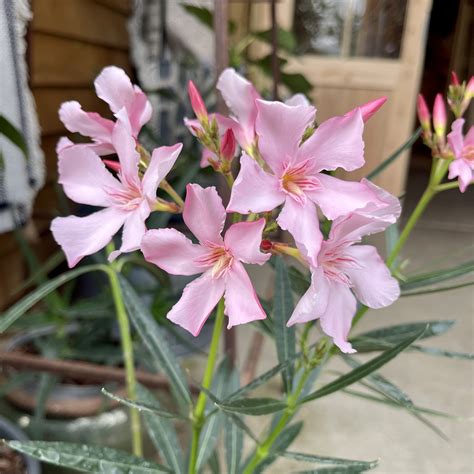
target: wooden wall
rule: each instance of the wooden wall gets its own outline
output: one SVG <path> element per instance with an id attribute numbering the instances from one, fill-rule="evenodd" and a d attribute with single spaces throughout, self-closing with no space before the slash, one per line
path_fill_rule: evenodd
<path id="1" fill-rule="evenodd" d="M 32 0 L 33 18 L 30 28 L 28 56 L 32 91 L 35 97 L 42 134 L 42 146 L 45 153 L 47 168 L 46 184 L 36 199 L 33 223 L 29 225 L 27 233 L 39 255 L 44 258 L 56 248 L 48 230 L 51 218 L 57 214 L 58 202 L 55 189 L 56 175 L 56 162 L 55 147 L 59 137 L 66 133 L 57 115 L 58 106 L 65 100 L 79 100 L 85 110 L 97 111 L 105 115 L 109 114 L 107 106 L 94 95 L 93 80 L 104 66 L 113 64 L 122 67 L 130 73 L 130 67 L 126 24 L 129 13 L 129 0 Z M 11 301 L 12 294 L 27 275 L 26 267 L 13 235 L 9 233 L 0 235 L 0 267 L 2 274 L 0 282 L 0 309 Z"/>

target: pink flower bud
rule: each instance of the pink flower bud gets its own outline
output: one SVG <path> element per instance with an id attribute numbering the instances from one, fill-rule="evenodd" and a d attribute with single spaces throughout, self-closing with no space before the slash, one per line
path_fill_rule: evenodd
<path id="1" fill-rule="evenodd" d="M 431 118 L 429 110 L 425 100 L 422 94 L 419 94 L 417 100 L 417 110 L 419 121 L 422 126 L 423 130 L 427 131 L 431 131 Z"/>
<path id="2" fill-rule="evenodd" d="M 116 172 L 120 172 L 121 168 L 121 166 L 119 162 L 111 160 L 105 159 L 103 159 L 104 164 L 109 168 L 114 171 Z"/>
<path id="3" fill-rule="evenodd" d="M 460 116 L 461 114 L 462 116 L 469 106 L 471 101 L 474 96 L 474 76 L 472 76 L 468 82 L 465 89 L 464 96 L 461 103 L 461 107 Z"/>
<path id="4" fill-rule="evenodd" d="M 232 129 L 228 129 L 225 133 L 222 140 L 220 149 L 222 158 L 228 161 L 232 161 L 235 155 L 236 147 L 236 142 L 234 134 Z"/>
<path id="5" fill-rule="evenodd" d="M 190 99 L 191 105 L 198 119 L 200 120 L 207 117 L 208 113 L 206 107 L 202 98 L 198 90 L 191 80 L 188 83 L 188 94 Z"/>
<path id="6" fill-rule="evenodd" d="M 387 100 L 387 96 L 384 96 L 377 99 L 371 101 L 361 106 L 360 109 L 362 116 L 364 122 L 367 122 L 384 104 Z"/>
<path id="7" fill-rule="evenodd" d="M 261 250 L 265 252 L 269 252 L 272 250 L 273 246 L 273 243 L 269 240 L 266 239 L 262 240 L 260 247 Z"/>
<path id="8" fill-rule="evenodd" d="M 436 135 L 440 138 L 444 138 L 446 130 L 447 118 L 446 107 L 442 96 L 439 92 L 435 99 L 433 110 L 433 124 L 435 131 Z"/>
<path id="9" fill-rule="evenodd" d="M 451 74 L 451 85 L 454 86 L 460 86 L 459 78 L 458 77 L 455 71 L 452 71 Z"/>

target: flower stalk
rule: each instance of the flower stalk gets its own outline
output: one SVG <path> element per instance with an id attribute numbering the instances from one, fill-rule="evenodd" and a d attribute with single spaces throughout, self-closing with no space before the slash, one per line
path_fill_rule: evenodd
<path id="1" fill-rule="evenodd" d="M 114 264 L 110 264 L 107 268 L 108 275 L 119 326 L 121 342 L 126 374 L 127 396 L 132 400 L 136 400 L 136 379 L 132 339 L 131 334 L 129 321 L 124 302 L 116 270 Z M 135 408 L 129 408 L 130 418 L 133 454 L 136 456 L 143 456 L 141 424 L 139 411 Z M 114 250 L 112 242 L 107 248 L 109 254 Z"/>
<path id="2" fill-rule="evenodd" d="M 223 328 L 224 318 L 224 299 L 222 298 L 218 304 L 214 326 L 207 363 L 202 383 L 202 386 L 206 389 L 210 389 L 212 383 L 219 344 L 220 336 Z M 197 471 L 197 458 L 200 434 L 205 420 L 204 415 L 206 405 L 207 397 L 205 392 L 201 390 L 192 415 L 192 436 L 190 457 L 188 474 L 195 474 Z"/>

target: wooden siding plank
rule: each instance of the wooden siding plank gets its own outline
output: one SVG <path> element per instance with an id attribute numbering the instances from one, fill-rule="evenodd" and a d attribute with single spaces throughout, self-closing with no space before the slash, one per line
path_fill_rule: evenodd
<path id="1" fill-rule="evenodd" d="M 106 65 L 116 65 L 130 71 L 128 55 L 121 51 L 82 43 L 78 41 L 49 36 L 38 32 L 33 32 L 32 38 L 34 49 L 31 74 L 33 87 L 39 87 L 46 85 L 60 87 L 67 84 L 84 85 L 90 86 L 95 78 Z"/>
<path id="2" fill-rule="evenodd" d="M 34 15 L 32 23 L 32 31 L 56 35 L 66 38 L 80 40 L 89 43 L 128 50 L 128 33 L 126 27 L 126 18 L 121 14 L 91 0 L 34 0 Z"/>
<path id="3" fill-rule="evenodd" d="M 54 88 L 34 88 L 33 91 L 35 98 L 41 130 L 43 135 L 60 134 L 65 134 L 66 130 L 58 116 L 58 110 L 62 102 L 71 100 L 75 100 L 79 102 L 85 111 L 97 112 L 107 118 L 113 118 L 110 110 L 106 103 L 99 99 L 96 95 L 93 89 Z"/>

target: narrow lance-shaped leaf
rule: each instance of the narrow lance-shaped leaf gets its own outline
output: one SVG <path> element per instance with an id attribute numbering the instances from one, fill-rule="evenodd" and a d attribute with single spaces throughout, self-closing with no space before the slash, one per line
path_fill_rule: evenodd
<path id="1" fill-rule="evenodd" d="M 424 328 L 423 330 L 392 348 L 384 352 L 380 355 L 341 377 L 317 390 L 301 400 L 301 403 L 305 403 L 328 395 L 344 388 L 362 379 L 368 375 L 374 372 L 394 358 L 400 353 L 406 349 L 422 335 L 425 330 Z"/>
<path id="2" fill-rule="evenodd" d="M 382 350 L 388 349 L 398 344 L 406 339 L 415 335 L 426 328 L 419 339 L 423 339 L 443 334 L 452 328 L 455 323 L 453 320 L 436 320 L 434 321 L 426 321 L 389 326 L 384 328 L 377 329 L 357 335 L 350 339 L 353 346 L 358 352 L 362 352 Z"/>
<path id="3" fill-rule="evenodd" d="M 5 443 L 13 449 L 38 459 L 44 462 L 84 472 L 89 472 L 109 474 L 113 472 L 119 474 L 146 474 L 167 473 L 171 472 L 169 469 L 156 463 L 148 461 L 125 452 L 105 447 L 91 446 L 72 443 L 60 442 L 30 441 L 8 441 Z"/>
<path id="4" fill-rule="evenodd" d="M 155 364 L 165 372 L 169 379 L 173 392 L 181 403 L 187 405 L 191 404 L 191 398 L 186 379 L 180 365 L 169 346 L 163 332 L 128 281 L 121 275 L 119 275 L 120 284 L 128 314 L 132 322 L 145 346 L 152 357 Z"/>
<path id="5" fill-rule="evenodd" d="M 208 401 L 207 408 L 207 417 L 200 435 L 196 465 L 198 469 L 205 466 L 215 449 L 224 420 L 223 415 L 219 410 L 212 415 L 208 415 L 213 405 L 213 401 Z M 230 374 L 230 364 L 226 357 L 219 365 L 214 376 L 211 390 L 215 397 L 220 399 L 226 395 L 228 387 Z"/>
<path id="6" fill-rule="evenodd" d="M 156 416 L 153 414 L 144 417 L 145 425 L 149 436 L 153 444 L 173 473 L 178 474 L 183 474 L 186 472 L 185 461 L 174 425 L 170 420 L 161 416 Z M 159 406 L 159 402 L 149 390 L 138 383 L 137 390 L 138 398 L 143 401 L 148 405 Z"/>
<path id="7" fill-rule="evenodd" d="M 304 462 L 324 464 L 332 464 L 330 465 L 349 467 L 349 466 L 362 468 L 367 469 L 371 469 L 375 468 L 378 464 L 378 460 L 371 461 L 367 461 L 351 460 L 347 459 L 323 456 L 313 455 L 309 454 L 290 451 L 286 451 L 278 453 L 279 456 Z"/>
<path id="8" fill-rule="evenodd" d="M 0 114 L 0 134 L 5 136 L 9 140 L 21 150 L 25 158 L 28 159 L 28 149 L 27 144 L 21 131 L 14 126 L 7 118 Z"/>
<path id="9" fill-rule="evenodd" d="M 430 289 L 405 291 L 402 291 L 400 296 L 403 297 L 417 296 L 442 292 L 455 290 L 474 285 L 474 281 L 468 281 L 468 282 L 452 285 L 442 286 Z"/>
<path id="10" fill-rule="evenodd" d="M 296 339 L 295 332 L 295 327 L 288 328 L 286 324 L 292 313 L 293 309 L 293 303 L 289 278 L 286 265 L 282 258 L 278 257 L 276 260 L 274 301 L 273 313 L 275 337 L 278 359 L 281 364 L 290 359 L 294 356 Z M 290 364 L 282 373 L 286 393 L 291 391 L 294 372 L 293 366 Z"/>
<path id="11" fill-rule="evenodd" d="M 232 401 L 228 403 L 221 403 L 216 405 L 222 410 L 237 413 L 255 416 L 259 416 L 277 412 L 285 409 L 287 406 L 286 402 L 271 398 L 244 398 Z"/>
<path id="12" fill-rule="evenodd" d="M 422 130 L 420 126 L 414 133 L 406 142 L 384 161 L 373 170 L 367 175 L 367 179 L 372 180 L 376 177 L 383 171 L 399 157 L 401 156 L 403 152 L 411 148 L 416 141 L 420 137 Z"/>
<path id="13" fill-rule="evenodd" d="M 9 326 L 36 304 L 53 291 L 64 284 L 86 273 L 99 270 L 108 271 L 106 266 L 99 264 L 80 267 L 66 272 L 44 284 L 30 293 L 19 301 L 8 310 L 3 315 L 0 319 L 0 334 L 7 330 Z"/>
<path id="14" fill-rule="evenodd" d="M 179 414 L 171 413 L 159 407 L 156 399 L 156 403 L 148 403 L 142 399 L 134 401 L 126 398 L 121 397 L 110 392 L 104 388 L 101 389 L 102 393 L 108 397 L 123 404 L 132 408 L 135 408 L 140 411 L 150 413 L 156 416 L 171 419 L 187 419 L 187 417 Z"/>
<path id="15" fill-rule="evenodd" d="M 225 425 L 225 433 L 224 437 L 225 445 L 225 455 L 227 470 L 227 474 L 238 474 L 240 469 L 240 464 L 243 448 L 243 430 L 240 424 L 233 421 L 228 421 Z M 239 387 L 239 375 L 236 369 L 234 369 L 229 380 L 228 389 L 229 392 L 235 392 Z M 231 414 L 240 421 L 241 421 L 239 415 Z M 229 414 L 223 412 L 225 417 Z"/>

